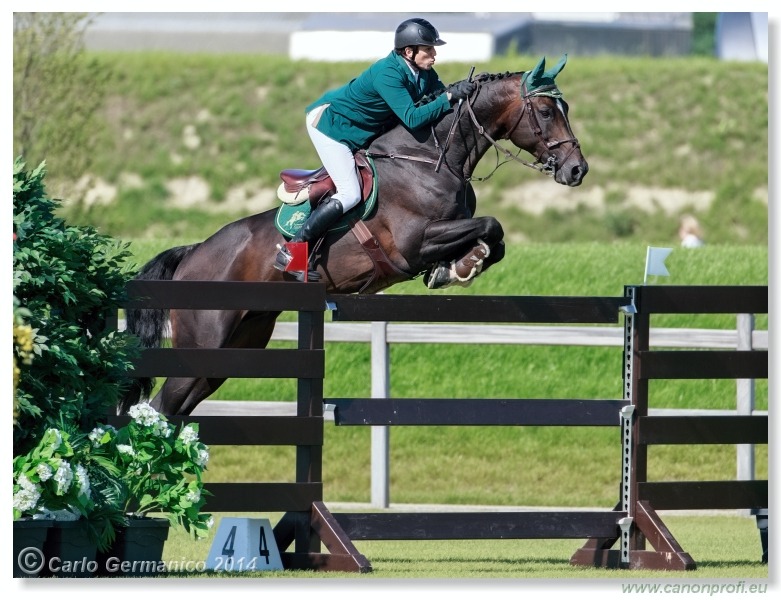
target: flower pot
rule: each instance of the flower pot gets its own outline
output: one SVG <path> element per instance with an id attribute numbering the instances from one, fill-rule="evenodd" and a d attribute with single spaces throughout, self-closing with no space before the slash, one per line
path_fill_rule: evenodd
<path id="1" fill-rule="evenodd" d="M 13 522 L 13 578 L 27 578 L 38 577 L 45 563 L 43 549 L 47 534 L 55 521 L 47 520 L 20 519 Z"/>
<path id="2" fill-rule="evenodd" d="M 89 533 L 87 522 L 83 519 L 73 521 L 54 521 L 48 533 L 43 550 L 46 561 L 46 564 L 40 576 L 69 577 L 83 578 L 88 577 L 93 577 L 97 569 L 96 557 L 97 551 L 97 544 Z"/>
<path id="3" fill-rule="evenodd" d="M 167 540 L 170 524 L 166 518 L 129 518 L 127 526 L 118 528 L 116 537 L 111 547 L 105 552 L 98 554 L 99 575 L 126 577 L 135 576 L 148 577 L 155 576 L 165 571 L 162 558 L 165 541 Z"/>

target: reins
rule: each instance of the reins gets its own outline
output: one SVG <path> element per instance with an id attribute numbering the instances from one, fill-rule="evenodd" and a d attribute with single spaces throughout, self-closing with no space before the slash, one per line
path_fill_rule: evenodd
<path id="1" fill-rule="evenodd" d="M 478 95 L 483 82 L 478 80 L 478 89 L 465 102 L 470 119 L 477 132 L 493 146 L 497 154 L 496 165 L 487 176 L 479 177 L 468 177 L 465 181 L 486 181 L 504 164 L 513 161 L 552 177 L 556 174 L 557 159 L 551 154 L 544 163 L 537 155 L 534 163 L 520 158 L 521 148 L 515 154 L 502 146 L 488 133 L 479 121 L 473 109 L 473 102 Z M 549 140 L 544 136 L 531 101 L 533 97 L 543 95 L 555 96 L 558 92 L 555 85 L 540 87 L 528 93 L 525 80 L 522 89 L 523 106 L 515 124 L 501 139 L 508 139 L 521 123 L 525 114 L 528 113 L 530 125 L 535 135 L 544 143 L 547 151 L 567 143 L 572 143 L 571 154 L 580 144 L 569 129 L 570 138 L 562 140 Z M 460 103 L 451 127 L 444 144 L 440 144 L 434 125 L 431 128 L 435 146 L 438 151 L 438 160 L 422 156 L 390 153 L 382 154 L 366 152 L 372 158 L 385 158 L 416 161 L 434 165 L 437 173 L 443 161 L 450 171 L 456 174 L 444 158 L 457 123 L 460 119 Z M 505 157 L 501 160 L 500 153 Z"/>
<path id="2" fill-rule="evenodd" d="M 497 164 L 487 176 L 478 178 L 469 178 L 475 181 L 484 181 L 490 178 L 500 166 L 512 160 L 552 177 L 555 175 L 557 159 L 552 155 L 543 163 L 539 156 L 534 163 L 524 160 L 519 157 L 521 150 L 514 154 L 502 146 L 488 134 L 478 120 L 472 108 L 472 102 L 467 102 L 467 110 L 474 125 L 479 133 L 494 146 L 497 153 Z M 563 140 L 548 140 L 544 135 L 537 119 L 536 114 L 531 102 L 532 96 L 547 95 L 556 90 L 556 86 L 547 86 L 537 89 L 532 92 L 527 92 L 525 81 L 522 88 L 524 103 L 517 121 L 502 139 L 509 139 L 522 121 L 524 114 L 528 112 L 530 124 L 536 136 L 542 140 L 548 151 L 569 142 L 573 145 L 568 156 L 579 146 L 579 142 L 569 130 L 571 137 Z M 499 151 L 505 156 L 504 162 L 499 162 Z"/>

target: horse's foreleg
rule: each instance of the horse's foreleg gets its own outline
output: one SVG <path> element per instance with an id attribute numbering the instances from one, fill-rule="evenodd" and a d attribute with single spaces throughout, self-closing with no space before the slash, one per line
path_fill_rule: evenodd
<path id="1" fill-rule="evenodd" d="M 503 229 L 497 220 L 492 217 L 437 222 L 430 225 L 427 229 L 421 254 L 426 260 L 434 265 L 424 278 L 426 285 L 433 290 L 455 284 L 468 286 L 479 274 L 504 257 Z"/>

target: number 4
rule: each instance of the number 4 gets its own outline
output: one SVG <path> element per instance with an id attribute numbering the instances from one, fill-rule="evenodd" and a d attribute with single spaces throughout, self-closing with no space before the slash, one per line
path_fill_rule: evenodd
<path id="1" fill-rule="evenodd" d="M 222 556 L 228 556 L 232 557 L 234 554 L 234 548 L 235 540 L 236 536 L 237 526 L 232 526 L 230 531 L 223 546 L 222 551 Z M 261 532 L 262 535 L 262 529 Z"/>
<path id="2" fill-rule="evenodd" d="M 265 530 L 262 525 L 260 529 L 259 546 L 258 553 L 260 557 L 264 557 L 266 561 L 266 564 L 271 564 L 269 559 L 270 555 L 270 551 L 268 550 L 268 546 L 265 535 Z"/>

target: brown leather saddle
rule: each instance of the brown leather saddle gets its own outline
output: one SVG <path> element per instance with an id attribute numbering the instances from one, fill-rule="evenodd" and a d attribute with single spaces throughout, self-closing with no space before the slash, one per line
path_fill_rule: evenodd
<path id="1" fill-rule="evenodd" d="M 278 189 L 278 196 L 282 202 L 292 205 L 303 204 L 307 199 L 313 209 L 324 198 L 336 192 L 335 184 L 324 167 L 315 170 L 287 169 L 280 172 L 282 183 Z M 390 260 L 377 239 L 359 217 L 350 220 L 350 229 L 374 264 L 374 274 L 361 289 L 359 293 L 368 288 L 374 281 L 393 275 L 403 274 L 407 279 L 410 275 L 397 268 Z M 360 179 L 362 203 L 369 201 L 375 192 L 376 181 L 373 167 L 365 153 L 359 150 L 354 156 Z M 315 253 L 320 242 L 315 247 Z"/>
<path id="2" fill-rule="evenodd" d="M 281 198 L 284 202 L 291 204 L 301 203 L 308 199 L 313 208 L 324 198 L 336 192 L 336 188 L 333 181 L 323 166 L 315 170 L 287 169 L 280 172 L 282 183 L 278 192 L 281 197 L 283 192 L 292 196 L 295 201 L 287 201 Z M 360 178 L 362 201 L 366 201 L 372 193 L 374 182 L 374 172 L 364 152 L 357 152 L 354 157 Z"/>

